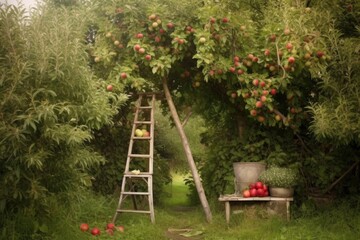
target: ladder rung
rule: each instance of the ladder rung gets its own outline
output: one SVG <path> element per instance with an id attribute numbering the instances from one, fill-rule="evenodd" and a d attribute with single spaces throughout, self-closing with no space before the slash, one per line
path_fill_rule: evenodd
<path id="1" fill-rule="evenodd" d="M 137 174 L 131 173 L 132 172 L 128 172 L 123 174 L 125 175 L 123 176 L 128 177 L 150 177 L 153 175 L 149 172 L 145 172 Z"/>
<path id="2" fill-rule="evenodd" d="M 150 121 L 135 121 L 134 124 L 152 124 L 152 122 Z"/>
<path id="3" fill-rule="evenodd" d="M 122 192 L 122 194 L 129 195 L 148 195 L 151 193 L 147 192 Z"/>
<path id="4" fill-rule="evenodd" d="M 118 212 L 126 212 L 130 213 L 128 212 L 135 213 L 149 213 L 150 215 L 151 211 L 137 210 L 131 210 L 119 209 L 115 210 Z"/>
<path id="5" fill-rule="evenodd" d="M 150 154 L 129 154 L 128 157 L 135 158 L 150 158 L 151 157 Z"/>
<path id="6" fill-rule="evenodd" d="M 137 140 L 149 140 L 152 138 L 150 137 L 132 137 L 132 139 Z"/>
<path id="7" fill-rule="evenodd" d="M 140 106 L 137 108 L 142 109 L 152 109 L 152 106 Z"/>

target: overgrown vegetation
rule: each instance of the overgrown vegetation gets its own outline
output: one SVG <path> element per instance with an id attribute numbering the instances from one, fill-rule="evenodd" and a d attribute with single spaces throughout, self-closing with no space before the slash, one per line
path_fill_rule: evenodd
<path id="1" fill-rule="evenodd" d="M 126 216 L 121 222 L 127 229 L 123 236 L 128 239 L 165 239 L 164 233 L 168 227 L 191 227 L 203 232 L 205 239 L 235 239 L 240 238 L 263 239 L 355 239 L 359 234 L 359 203 L 354 196 L 359 194 L 359 168 L 353 168 L 359 160 L 359 68 L 359 2 L 350 0 L 306 1 L 179 1 L 108 0 L 104 1 L 50 0 L 26 18 L 23 9 L 5 5 L 0 6 L 0 162 L 0 236 L 4 239 L 83 239 L 90 237 L 77 229 L 80 222 L 88 222 L 92 225 L 103 225 L 111 219 L 116 203 L 128 147 L 136 92 L 162 90 L 161 79 L 166 79 L 183 121 L 192 112 L 191 119 L 185 128 L 207 194 L 215 211 L 214 223 L 204 226 L 201 212 L 196 209 L 190 213 L 174 213 L 167 208 L 163 186 L 171 181 L 170 170 L 186 174 L 187 164 L 168 115 L 157 115 L 156 131 L 154 190 L 157 209 L 157 226 L 151 225 L 146 217 Z M 281 220 L 264 218 L 261 212 L 254 217 L 243 214 L 235 216 L 230 226 L 226 227 L 217 198 L 220 193 L 233 193 L 233 161 L 262 161 L 270 165 L 296 168 L 301 174 L 296 190 L 293 222 L 287 223 Z M 347 200 L 325 210 L 320 210 L 307 197 L 314 192 L 331 193 Z M 196 203 L 198 197 L 191 176 L 186 179 L 191 202 Z M 168 111 L 162 100 L 162 110 Z"/>

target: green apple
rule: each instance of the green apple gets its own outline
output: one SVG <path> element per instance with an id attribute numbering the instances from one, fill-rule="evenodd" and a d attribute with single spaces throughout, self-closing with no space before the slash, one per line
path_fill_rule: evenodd
<path id="1" fill-rule="evenodd" d="M 135 136 L 140 137 L 142 137 L 144 134 L 142 130 L 140 129 L 136 129 L 135 132 Z"/>

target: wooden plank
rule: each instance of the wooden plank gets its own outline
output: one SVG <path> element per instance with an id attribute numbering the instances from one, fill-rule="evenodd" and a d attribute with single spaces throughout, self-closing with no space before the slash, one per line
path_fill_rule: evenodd
<path id="1" fill-rule="evenodd" d="M 118 209 L 117 212 L 130 213 L 145 213 L 150 214 L 150 211 L 138 210 L 131 210 L 125 209 L 127 210 L 123 209 Z"/>
<path id="2" fill-rule="evenodd" d="M 125 195 L 148 195 L 151 193 L 147 192 L 121 192 Z"/>
<path id="3" fill-rule="evenodd" d="M 271 197 L 254 197 L 246 198 L 236 195 L 221 195 L 218 200 L 221 201 L 293 201 L 293 197 L 289 198 Z"/>

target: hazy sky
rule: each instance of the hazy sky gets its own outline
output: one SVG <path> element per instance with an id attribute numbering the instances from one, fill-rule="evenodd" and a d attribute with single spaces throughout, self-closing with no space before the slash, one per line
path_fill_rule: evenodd
<path id="1" fill-rule="evenodd" d="M 20 0 L 22 1 L 18 0 L 0 0 L 1 5 L 2 4 L 8 2 L 6 3 L 11 4 L 18 5 L 18 2 L 22 2 L 26 8 L 28 8 L 36 6 L 36 0 Z"/>

